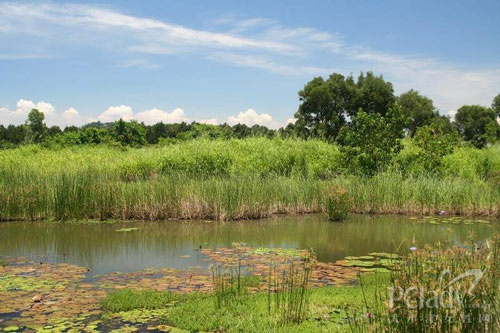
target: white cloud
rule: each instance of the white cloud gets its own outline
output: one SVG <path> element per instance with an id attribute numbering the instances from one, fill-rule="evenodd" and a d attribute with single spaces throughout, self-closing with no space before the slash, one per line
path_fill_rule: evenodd
<path id="1" fill-rule="evenodd" d="M 203 124 L 215 125 L 218 125 L 219 123 L 217 118 L 211 118 L 209 119 L 203 119 L 196 121 Z"/>
<path id="2" fill-rule="evenodd" d="M 36 103 L 30 100 L 20 99 L 16 104 L 16 109 L 12 110 L 5 107 L 0 108 L 0 124 L 6 125 L 13 124 L 21 124 L 25 122 L 29 113 L 33 109 L 37 109 L 44 113 L 46 123 L 51 123 L 55 117 L 54 113 L 55 109 L 53 105 L 49 103 L 42 101 Z"/>
<path id="3" fill-rule="evenodd" d="M 49 103 L 42 101 L 36 103 L 30 100 L 20 99 L 16 104 L 16 109 L 12 110 L 5 108 L 0 108 L 0 124 L 7 125 L 12 124 L 17 125 L 25 123 L 26 120 L 29 113 L 32 109 L 37 109 L 44 113 L 45 118 L 44 121 L 48 126 L 52 126 L 56 125 L 62 127 L 70 126 L 71 125 L 80 126 L 90 122 L 96 121 L 96 119 L 89 117 L 80 115 L 76 109 L 72 107 L 59 114 L 51 103 Z"/>
<path id="4" fill-rule="evenodd" d="M 75 108 L 71 107 L 63 112 L 63 118 L 69 120 L 77 118 L 79 115 L 79 113 Z"/>
<path id="5" fill-rule="evenodd" d="M 271 128 L 276 128 L 281 127 L 279 123 L 273 120 L 272 116 L 266 113 L 259 114 L 255 110 L 251 108 L 244 112 L 240 112 L 237 116 L 232 116 L 228 117 L 227 122 L 230 125 L 240 124 L 244 124 L 248 126 L 258 125 L 262 125 Z"/>
<path id="6" fill-rule="evenodd" d="M 286 121 L 285 126 L 289 124 L 295 124 L 297 120 L 296 118 L 288 118 Z"/>
<path id="7" fill-rule="evenodd" d="M 17 107 L 16 112 L 21 114 L 26 115 L 33 109 L 37 109 L 39 111 L 43 112 L 45 116 L 46 117 L 50 116 L 55 110 L 54 106 L 52 104 L 41 101 L 37 103 L 34 103 L 33 101 L 21 99 L 17 102 Z"/>
<path id="8" fill-rule="evenodd" d="M 445 114 L 452 120 L 454 120 L 457 112 L 457 110 L 450 110 Z"/>
<path id="9" fill-rule="evenodd" d="M 132 120 L 134 118 L 132 110 L 130 106 L 122 105 L 118 106 L 111 106 L 105 111 L 98 116 L 98 120 L 102 122 L 112 122 L 121 119 L 128 121 Z"/>
<path id="10" fill-rule="evenodd" d="M 126 32 L 129 38 L 142 41 L 150 45 L 165 45 L 193 47 L 230 48 L 247 48 L 268 50 L 277 52 L 290 51 L 293 47 L 284 43 L 267 40 L 261 40 L 223 33 L 194 29 L 159 20 L 124 14 L 114 10 L 98 6 L 86 5 L 42 3 L 2 3 L 0 7 L 0 22 L 5 30 L 10 29 L 22 30 L 27 33 L 36 34 L 40 33 L 38 26 L 42 27 L 48 23 L 69 27 L 85 31 L 93 31 L 98 30 L 102 33 Z"/>
<path id="11" fill-rule="evenodd" d="M 196 29 L 161 20 L 127 14 L 111 8 L 97 5 L 58 4 L 38 1 L 34 2 L 0 2 L 0 42 L 9 43 L 9 54 L 0 54 L 0 59 L 14 59 L 46 57 L 65 49 L 61 45 L 81 43 L 119 56 L 118 62 L 122 67 L 155 68 L 161 65 L 161 56 L 182 53 L 192 53 L 204 58 L 236 66 L 258 69 L 282 75 L 301 75 L 305 81 L 315 75 L 327 75 L 333 72 L 347 74 L 370 70 L 382 74 L 393 83 L 397 93 L 414 88 L 433 99 L 436 106 L 442 110 L 454 110 L 465 104 L 475 104 L 490 105 L 492 99 L 500 89 L 500 68 L 496 66 L 485 67 L 480 65 L 466 66 L 425 56 L 404 55 L 365 48 L 349 41 L 348 37 L 335 32 L 324 31 L 311 27 L 287 27 L 274 20 L 261 17 L 239 17 L 235 15 L 227 15 L 214 21 L 214 31 Z M 18 116 L 3 110 L 1 114 L 3 118 Z M 29 43 L 32 54 L 25 50 Z"/>
<path id="12" fill-rule="evenodd" d="M 312 66 L 299 66 L 285 65 L 271 61 L 268 58 L 254 55 L 244 55 L 232 53 L 218 52 L 210 56 L 210 59 L 221 62 L 224 62 L 243 67 L 249 67 L 263 69 L 275 73 L 285 75 L 326 75 L 334 71 L 330 69 Z"/>
<path id="13" fill-rule="evenodd" d="M 180 108 L 176 108 L 171 112 L 167 112 L 156 108 L 137 113 L 135 117 L 139 122 L 143 122 L 148 125 L 151 125 L 159 122 L 168 123 L 176 123 L 185 121 L 189 121 L 189 119 L 185 117 L 184 110 Z"/>
<path id="14" fill-rule="evenodd" d="M 62 113 L 62 118 L 64 121 L 59 123 L 61 124 L 59 125 L 68 126 L 80 126 L 93 122 L 97 121 L 97 119 L 90 117 L 80 115 L 79 111 L 72 107 L 69 108 Z"/>
<path id="15" fill-rule="evenodd" d="M 12 124 L 16 125 L 21 124 L 26 120 L 26 116 L 22 114 L 16 112 L 15 110 L 13 111 L 5 107 L 1 107 L 0 110 L 0 124 L 6 126 Z"/>

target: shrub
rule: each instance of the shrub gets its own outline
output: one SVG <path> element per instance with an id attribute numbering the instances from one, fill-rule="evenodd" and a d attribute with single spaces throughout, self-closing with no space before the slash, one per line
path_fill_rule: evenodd
<path id="1" fill-rule="evenodd" d="M 334 221 L 341 221 L 345 220 L 350 210 L 351 206 L 351 199 L 348 192 L 344 187 L 333 186 L 328 189 L 325 208 L 328 215 L 329 220 Z"/>
<path id="2" fill-rule="evenodd" d="M 377 113 L 369 114 L 362 111 L 357 113 L 349 127 L 343 127 L 340 132 L 338 140 L 341 145 L 340 149 L 343 154 L 343 163 L 346 169 L 351 173 L 371 176 L 377 172 L 385 169 L 401 149 L 401 139 L 403 136 L 404 120 L 399 109 L 395 108 L 388 111 L 388 115 L 384 116 Z"/>
<path id="3" fill-rule="evenodd" d="M 490 164 L 486 154 L 485 155 L 485 150 L 481 150 L 473 147 L 462 147 L 455 149 L 454 153 L 446 156 L 443 159 L 441 170 L 442 175 L 446 176 L 450 176 L 472 180 L 484 179 L 488 173 Z"/>

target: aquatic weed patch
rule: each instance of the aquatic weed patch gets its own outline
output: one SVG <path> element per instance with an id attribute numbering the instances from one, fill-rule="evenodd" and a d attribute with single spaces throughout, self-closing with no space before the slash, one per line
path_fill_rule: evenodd
<path id="1" fill-rule="evenodd" d="M 8 266 L 0 268 L 0 297 L 2 301 L 0 305 L 0 313 L 10 314 L 6 319 L 0 322 L 0 327 L 18 326 L 19 330 L 32 329 L 39 331 L 61 331 L 73 328 L 77 329 L 84 328 L 86 324 L 96 318 L 100 313 L 97 299 L 104 296 L 105 292 L 94 289 L 93 286 L 81 282 L 88 271 L 85 267 L 67 264 L 46 264 L 11 261 Z"/>
<path id="2" fill-rule="evenodd" d="M 388 273 L 396 267 L 397 263 L 402 259 L 399 255 L 392 253 L 373 252 L 368 255 L 360 256 L 348 256 L 341 260 L 336 263 L 344 267 L 348 267 L 359 268 L 359 272 L 371 272 Z"/>
<path id="3" fill-rule="evenodd" d="M 117 272 L 89 278 L 87 268 L 68 264 L 43 264 L 18 260 L 10 261 L 7 266 L 0 268 L 0 298 L 7 301 L 0 304 L 0 329 L 17 327 L 16 331 L 35 330 L 40 332 L 69 331 L 114 331 L 125 332 L 193 329 L 197 327 L 210 329 L 229 328 L 238 325 L 264 331 L 279 329 L 287 325 L 299 325 L 294 321 L 304 321 L 301 325 L 312 325 L 307 316 L 302 310 L 290 317 L 289 307 L 277 307 L 280 311 L 268 313 L 266 292 L 269 292 L 270 268 L 276 273 L 285 272 L 291 267 L 301 267 L 310 252 L 296 249 L 279 249 L 243 247 L 238 244 L 235 248 L 201 249 L 201 253 L 215 265 L 233 267 L 239 261 L 244 267 L 244 275 L 240 276 L 241 287 L 248 291 L 241 294 L 239 300 L 229 307 L 224 305 L 213 313 L 214 299 L 214 280 L 209 270 L 198 268 L 182 270 L 170 268 L 151 269 L 126 273 Z M 336 263 L 315 262 L 307 282 L 309 287 L 351 286 L 359 274 L 359 268 L 344 267 Z M 288 295 L 289 285 L 285 283 L 278 286 L 287 286 L 283 291 L 282 295 Z M 280 304 L 288 304 L 284 296 L 280 300 Z M 206 302 L 212 304 L 205 309 L 200 309 Z M 253 306 L 263 307 L 257 313 Z M 261 312 L 265 315 L 264 319 L 257 316 Z M 280 313 L 287 314 L 282 319 Z"/>
<path id="4" fill-rule="evenodd" d="M 259 277 L 262 281 L 258 290 L 267 290 L 267 284 L 270 268 L 280 271 L 286 270 L 291 261 L 298 264 L 310 255 L 308 250 L 260 248 L 256 249 L 248 247 L 237 247 L 235 248 L 202 249 L 201 252 L 216 263 L 235 267 L 240 264 L 249 274 Z M 315 266 L 311 273 L 311 277 L 310 282 L 312 286 L 317 287 L 348 284 L 357 279 L 358 269 L 350 267 L 345 267 L 337 263 L 316 262 Z"/>
<path id="5" fill-rule="evenodd" d="M 124 273 L 119 272 L 107 274 L 97 277 L 95 282 L 99 287 L 106 290 L 118 290 L 122 289 L 168 291 L 180 293 L 199 292 L 207 292 L 212 290 L 212 281 L 211 276 L 207 270 L 201 269 L 182 270 L 171 268 L 161 268 L 159 269 L 148 269 L 143 271 Z"/>

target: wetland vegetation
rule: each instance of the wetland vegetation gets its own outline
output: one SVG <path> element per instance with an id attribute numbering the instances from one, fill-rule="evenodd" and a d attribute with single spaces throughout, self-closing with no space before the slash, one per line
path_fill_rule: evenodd
<path id="1" fill-rule="evenodd" d="M 427 174 L 412 173 L 395 162 L 392 167 L 371 177 L 347 174 L 342 171 L 341 153 L 337 146 L 318 140 L 276 139 L 254 138 L 243 140 L 194 140 L 161 147 L 119 149 L 103 146 L 69 147 L 55 150 L 32 146 L 0 151 L 0 220 L 135 219 L 155 220 L 172 218 L 225 220 L 259 218 L 277 214 L 325 212 L 330 188 L 341 188 L 348 193 L 351 213 L 433 214 L 444 211 L 448 214 L 499 216 L 500 212 L 500 187 L 496 176 L 500 170 L 500 145 L 480 149 L 462 146 L 444 157 L 439 173 Z M 404 160 L 411 151 L 409 142 L 395 160 Z"/>
<path id="2" fill-rule="evenodd" d="M 391 83 L 370 72 L 355 78 L 338 74 L 312 80 L 299 92 L 300 104 L 294 122 L 276 131 L 259 125 L 156 124 L 148 125 L 122 120 L 68 128 L 46 127 L 43 113 L 33 109 L 24 125 L 0 127 L 0 329 L 7 331 L 218 331 L 268 332 L 337 331 L 473 331 L 496 332 L 499 327 L 499 245 L 495 237 L 500 211 L 500 135 L 498 97 L 490 108 L 476 105 L 460 107 L 454 121 L 438 114 L 430 99 L 412 90 L 395 97 Z M 458 281 L 454 296 L 462 302 L 447 308 L 431 307 L 415 311 L 411 303 L 400 302 L 393 308 L 387 287 L 426 291 L 420 299 L 447 291 L 441 286 L 465 271 L 482 276 L 474 297 L 469 294 L 470 279 Z"/>

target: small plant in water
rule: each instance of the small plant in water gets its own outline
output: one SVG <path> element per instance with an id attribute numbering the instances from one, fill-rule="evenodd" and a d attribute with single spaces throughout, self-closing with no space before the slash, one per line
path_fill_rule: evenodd
<path id="1" fill-rule="evenodd" d="M 347 189 L 337 186 L 332 186 L 327 190 L 325 208 L 330 221 L 341 221 L 345 220 L 351 208 L 352 203 L 350 202 L 352 201 Z"/>
<path id="2" fill-rule="evenodd" d="M 239 256 L 237 265 L 229 266 L 230 265 L 219 264 L 211 266 L 212 277 L 214 286 L 214 291 L 216 307 L 219 309 L 225 306 L 231 305 L 235 302 L 240 301 L 242 296 L 248 295 L 248 287 L 253 287 L 259 284 L 260 280 L 258 277 L 249 275 L 243 275 L 242 272 L 241 259 Z"/>

